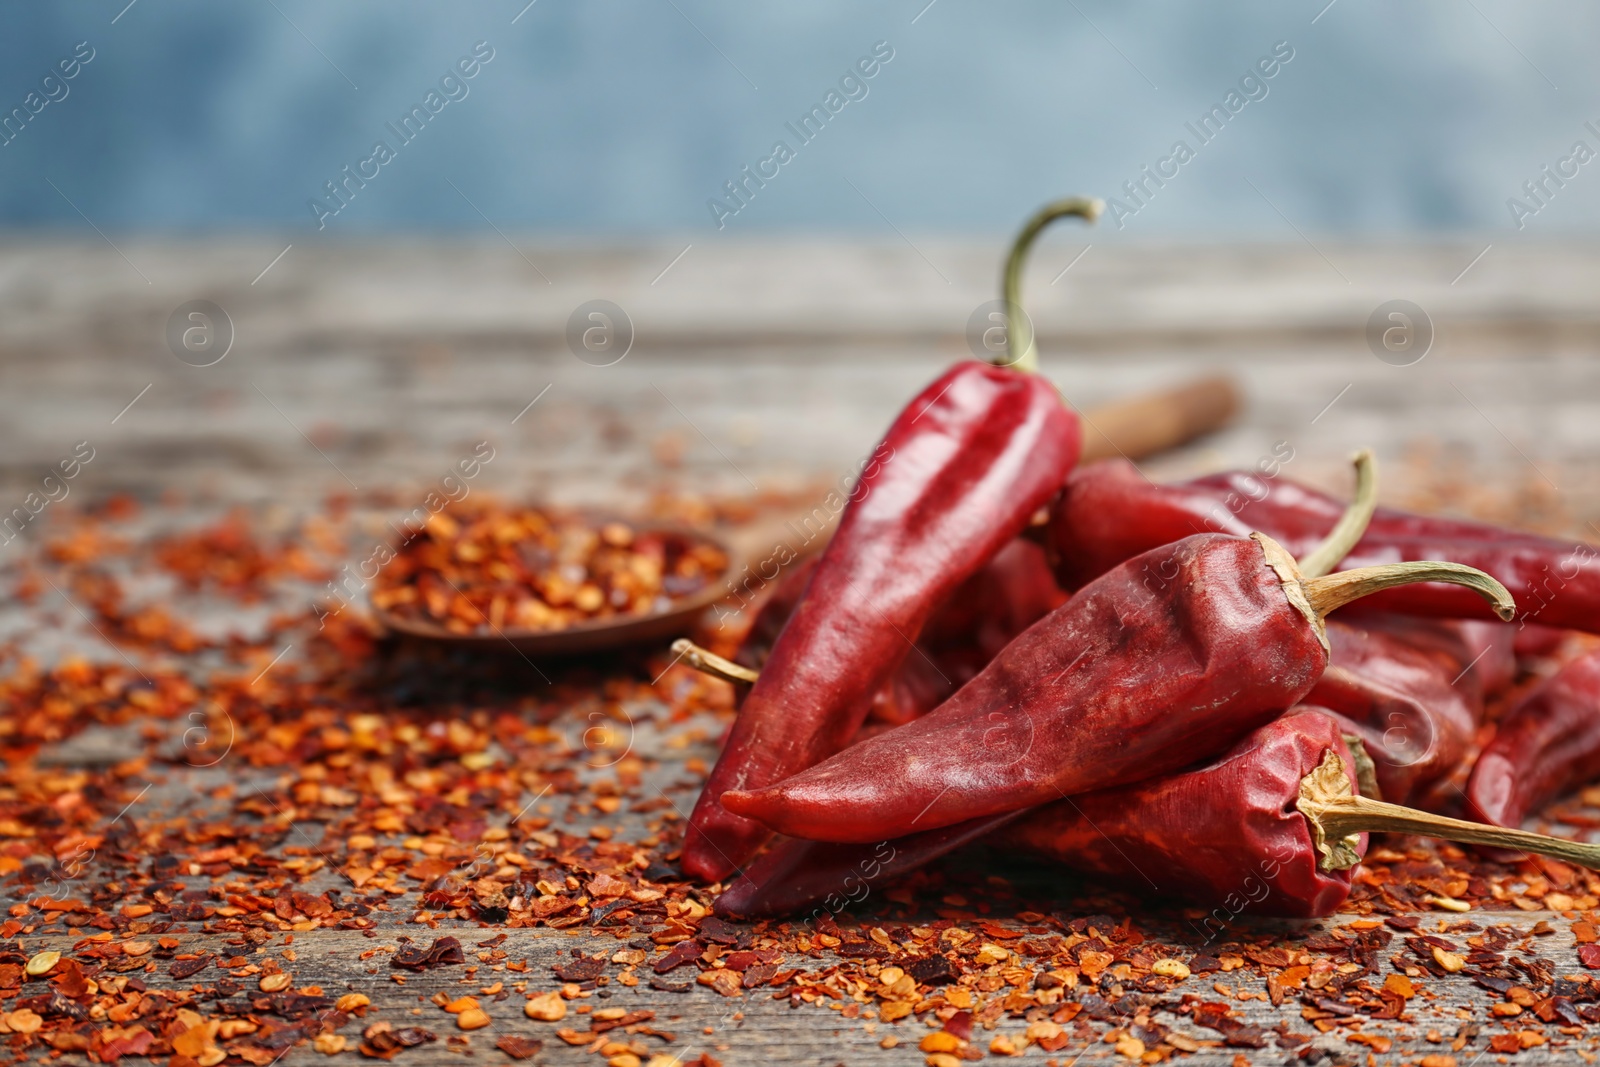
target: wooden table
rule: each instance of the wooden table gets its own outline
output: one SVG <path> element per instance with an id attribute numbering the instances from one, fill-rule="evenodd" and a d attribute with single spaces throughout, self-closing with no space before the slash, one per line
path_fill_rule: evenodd
<path id="1" fill-rule="evenodd" d="M 311 511 L 327 493 L 389 491 L 400 509 L 482 440 L 496 449 L 481 485 L 502 493 L 629 506 L 663 486 L 735 494 L 793 491 L 850 470 L 907 395 L 967 349 L 968 316 L 996 293 L 997 244 L 916 238 L 909 244 L 694 242 L 618 247 L 491 241 L 394 241 L 329 246 L 261 240 L 70 242 L 11 241 L 0 253 L 0 352 L 7 417 L 0 419 L 0 500 L 20 502 L 53 463 L 87 440 L 95 455 L 71 490 L 80 501 L 124 491 L 204 515 L 239 502 L 280 518 Z M 1291 476 L 1342 489 L 1347 454 L 1371 444 L 1384 462 L 1384 497 L 1469 513 L 1518 510 L 1529 524 L 1576 528 L 1600 516 L 1600 366 L 1591 357 L 1600 335 L 1600 248 L 1498 244 L 1476 262 L 1487 240 L 1429 247 L 1360 245 L 1249 247 L 1094 245 L 1072 234 L 1039 251 L 1028 291 L 1048 374 L 1085 406 L 1218 368 L 1235 374 L 1249 400 L 1234 428 L 1148 465 L 1163 475 L 1252 462 L 1288 442 Z M 611 986 L 608 1003 L 651 1009 L 676 1040 L 646 1042 L 686 1056 L 708 1051 L 727 1064 L 920 1064 L 918 1025 L 864 1027 L 825 1009 L 752 996 L 729 1001 L 704 988 L 675 994 Z M 423 1007 L 443 1036 L 431 994 L 466 990 L 458 968 L 422 973 L 402 987 L 358 953 L 421 932 L 386 917 L 375 938 L 323 929 L 297 937 L 301 981 L 367 992 L 387 1019 Z M 237 334 L 222 362 L 198 368 L 176 358 L 163 335 L 173 309 L 200 298 L 224 307 Z M 1374 308 L 1398 298 L 1426 308 L 1438 335 L 1422 361 L 1399 367 L 1375 357 L 1363 334 Z M 607 367 L 577 358 L 564 336 L 574 308 L 604 298 L 625 308 L 637 331 L 626 357 Z M 116 656 L 56 604 L 49 625 L 16 604 L 0 609 L 0 625 L 49 659 L 69 648 Z M 615 951 L 620 942 L 591 932 L 517 930 L 499 947 L 540 974 L 570 949 Z M 73 737 L 40 760 L 82 767 L 117 758 L 126 742 L 113 734 Z M 547 1037 L 538 1064 L 600 1063 L 523 1019 L 513 999 L 494 1026 Z M 216 781 L 216 770 L 177 770 L 149 803 L 170 803 Z M 662 783 L 686 777 L 683 761 L 715 755 L 707 741 L 659 752 Z M 1440 1051 L 1404 1022 L 1383 1029 L 1397 1040 L 1387 1063 Z M 1564 922 L 1538 946 L 1562 974 L 1580 971 Z M 1445 999 L 1481 1021 L 1488 995 L 1465 980 L 1443 982 Z M 401 1054 L 403 1063 L 456 1062 L 443 1041 Z M 1274 1024 L 1286 1010 L 1253 1000 L 1240 1005 L 1254 1023 Z M 1526 931 L 1551 914 L 1509 911 L 1492 918 Z M 1350 1063 L 1368 1052 L 1333 1035 L 1317 1041 Z M 241 951 L 211 936 L 186 935 L 185 950 Z M 1210 1048 L 1191 1061 L 1230 1064 L 1240 1050 Z M 65 933 L 28 939 L 29 949 L 72 946 Z M 325 1062 L 305 1046 L 284 1055 L 285 1065 Z M 1572 1062 L 1536 1048 L 1518 1062 Z M 1280 1063 L 1288 1053 L 1268 1047 L 1248 1059 Z M 495 931 L 457 930 L 469 947 Z M 1480 1038 L 1458 1057 L 1464 1067 L 1484 1048 Z M 504 1059 L 478 1040 L 478 1063 Z M 906 1035 L 899 1049 L 879 1047 L 888 1032 Z M 1088 1059 L 1119 1058 L 1102 1045 Z"/>

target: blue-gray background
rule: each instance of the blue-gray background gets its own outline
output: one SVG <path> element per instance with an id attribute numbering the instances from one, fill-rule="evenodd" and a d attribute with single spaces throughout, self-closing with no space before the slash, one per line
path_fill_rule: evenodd
<path id="1" fill-rule="evenodd" d="M 267 230 L 311 234 L 318 228 L 307 203 L 341 167 L 369 156 L 374 141 L 480 39 L 496 57 L 323 231 L 324 235 L 500 228 L 570 234 L 715 233 L 707 202 L 742 167 L 766 156 L 785 130 L 881 39 L 895 59 L 727 225 L 727 232 L 1005 231 L 1038 202 L 1069 191 L 1115 196 L 1123 182 L 1165 154 L 1186 129 L 1279 41 L 1289 41 L 1296 58 L 1125 227 L 1128 237 L 1207 236 L 1295 239 L 1295 234 L 1517 233 L 1505 201 L 1581 138 L 1600 149 L 1584 120 L 1600 120 L 1600 8 L 1580 0 L 1335 0 L 1122 3 L 1111 0 L 794 0 L 536 0 L 474 0 L 447 4 L 368 0 L 112 0 L 108 3 L 8 4 L 0 34 L 0 111 L 10 111 L 81 40 L 96 50 L 62 101 L 49 104 L 0 155 L 0 226 L 120 231 Z M 1526 226 L 1524 234 L 1555 238 L 1600 222 L 1600 161 L 1582 169 Z"/>

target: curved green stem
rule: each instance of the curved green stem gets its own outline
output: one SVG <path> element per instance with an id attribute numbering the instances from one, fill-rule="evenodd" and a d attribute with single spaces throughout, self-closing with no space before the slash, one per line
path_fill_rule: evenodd
<path id="1" fill-rule="evenodd" d="M 1328 574 L 1351 552 L 1364 534 L 1375 512 L 1377 492 L 1374 455 L 1371 449 L 1361 449 L 1353 458 L 1357 480 L 1356 492 L 1350 505 L 1344 512 L 1336 525 L 1322 541 L 1297 564 L 1303 578 L 1314 578 Z"/>
<path id="2" fill-rule="evenodd" d="M 1028 220 L 1013 242 L 1004 267 L 1002 279 L 1002 295 L 1007 324 L 1007 347 L 1004 357 L 995 362 L 1027 372 L 1037 371 L 1038 359 L 1031 322 L 1021 306 L 1021 276 L 1027 255 L 1040 232 L 1055 220 L 1069 216 L 1082 218 L 1092 224 L 1104 210 L 1104 202 L 1097 198 L 1072 197 L 1047 204 Z"/>
<path id="3" fill-rule="evenodd" d="M 1408 561 L 1399 563 L 1379 565 L 1304 579 L 1302 585 L 1307 599 L 1319 619 L 1353 601 L 1389 588 L 1423 582 L 1440 582 L 1466 586 L 1489 602 L 1498 617 L 1508 622 L 1515 616 L 1515 603 L 1508 590 L 1498 581 L 1483 571 L 1461 564 L 1433 561 Z"/>
<path id="4" fill-rule="evenodd" d="M 1489 574 L 1465 565 L 1435 561 L 1412 561 L 1361 568 L 1313 577 L 1303 575 L 1294 559 L 1282 545 L 1259 531 L 1249 535 L 1261 547 L 1265 563 L 1277 574 L 1289 602 L 1311 625 L 1325 651 L 1329 650 L 1324 620 L 1329 613 L 1358 599 L 1397 586 L 1426 582 L 1440 582 L 1460 585 L 1471 589 L 1490 603 L 1496 615 L 1504 621 L 1509 621 L 1515 616 L 1515 604 L 1508 590 Z"/>

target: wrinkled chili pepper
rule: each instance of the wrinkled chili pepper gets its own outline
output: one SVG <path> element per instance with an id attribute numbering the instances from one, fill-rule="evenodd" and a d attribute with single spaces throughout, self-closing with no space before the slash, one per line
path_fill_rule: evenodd
<path id="1" fill-rule="evenodd" d="M 1357 785 L 1359 770 L 1336 719 L 1313 711 L 1299 711 L 1263 726 L 1209 766 L 1156 780 L 1061 800 L 1029 814 L 1006 831 L 1010 842 L 1084 872 L 1112 879 L 1129 888 L 1160 893 L 1226 909 L 1224 921 L 1241 912 L 1292 917 L 1330 915 L 1349 894 L 1351 871 L 1365 852 L 1367 832 L 1386 831 L 1513 847 L 1558 856 L 1591 868 L 1600 863 L 1600 847 L 1499 828 L 1492 830 L 1361 796 Z"/>
<path id="2" fill-rule="evenodd" d="M 1105 460 L 1076 469 L 1053 509 L 1047 538 L 1062 586 L 1072 590 L 1137 554 L 1204 530 L 1240 534 L 1262 531 L 1297 556 L 1308 550 L 1340 516 L 1340 506 L 1333 498 L 1282 477 L 1265 477 L 1249 471 L 1226 472 L 1172 484 L 1152 484 L 1127 460 Z M 1600 633 L 1600 547 L 1539 536 L 1482 523 L 1379 508 L 1365 535 L 1340 564 L 1346 569 L 1411 560 L 1446 559 L 1474 567 L 1495 577 L 1514 593 L 1520 621 Z M 1462 589 L 1430 583 L 1389 590 L 1372 598 L 1362 610 L 1462 618 L 1492 619 L 1488 607 Z"/>
<path id="3" fill-rule="evenodd" d="M 1454 770 L 1469 752 L 1486 688 L 1510 674 L 1510 629 L 1499 625 L 1374 617 L 1351 624 L 1329 620 L 1330 665 L 1303 705 L 1285 713 L 1333 720 L 1346 745 L 1361 745 L 1372 780 L 1363 782 L 1363 795 L 1407 804 Z M 972 841 L 984 838 L 1019 815 L 1015 811 L 868 845 L 786 839 L 774 845 L 719 896 L 714 905 L 721 914 L 755 917 L 791 914 L 817 906 L 832 912 L 861 899 L 871 886 L 897 878 Z M 1223 822 L 1213 828 L 1219 840 L 1227 840 L 1240 802 L 1227 787 L 1228 802 L 1211 814 Z M 1268 726 L 1239 748 L 1284 748 L 1290 732 Z M 1300 873 L 1292 881 L 1326 890 L 1339 880 Z M 1077 798 L 1086 808 L 1099 806 L 1098 793 Z M 1034 820 L 1052 825 L 1060 820 L 1051 815 Z M 1145 783 L 1152 795 L 1161 787 Z M 1318 894 L 1300 893 L 1312 902 Z"/>
<path id="4" fill-rule="evenodd" d="M 1466 788 L 1469 815 L 1483 822 L 1504 827 L 1519 827 L 1526 817 L 1569 790 L 1600 777 L 1600 649 L 1593 649 L 1568 662 L 1554 675 L 1535 686 L 1505 713 L 1494 736 L 1478 757 Z"/>
<path id="5" fill-rule="evenodd" d="M 724 793 L 723 805 L 793 838 L 865 843 L 1047 803 L 1053 799 L 1167 773 L 1220 751 L 1307 696 L 1329 662 L 1322 619 L 1335 608 L 1384 588 L 1412 582 L 1445 581 L 1468 585 L 1509 615 L 1511 598 L 1491 577 L 1453 563 L 1414 562 L 1305 578 L 1282 547 L 1264 535 L 1199 534 L 1132 559 L 1082 588 L 1073 598 L 1013 641 L 980 675 L 934 712 L 889 734 L 866 741 L 773 787 Z M 1362 531 L 1354 515 L 1371 515 L 1372 483 L 1366 478 L 1359 501 L 1310 555 L 1314 574 L 1342 555 Z M 1157 585 L 1148 578 L 1153 568 L 1167 578 Z"/>
<path id="6" fill-rule="evenodd" d="M 1373 762 L 1382 800 L 1435 807 L 1423 797 L 1460 767 L 1470 755 L 1478 727 L 1484 716 L 1486 692 L 1512 669 L 1511 628 L 1498 625 L 1480 651 L 1469 627 L 1487 629 L 1490 624 L 1465 624 L 1374 616 L 1358 616 L 1346 621 L 1330 620 L 1327 629 L 1331 649 L 1329 666 L 1302 703 L 1337 715 L 1347 735 L 1359 737 Z"/>
<path id="7" fill-rule="evenodd" d="M 868 717 L 870 721 L 899 726 L 935 708 L 980 671 L 1010 640 L 1067 599 L 1057 585 L 1041 545 L 1021 537 L 1011 542 L 962 585 L 930 619 L 916 645 L 920 654 L 907 656 L 891 680 L 876 693 Z M 791 567 L 759 610 L 732 660 L 759 672 L 797 604 L 817 559 L 812 557 Z"/>
<path id="8" fill-rule="evenodd" d="M 1362 787 L 1370 767 L 1364 767 L 1359 743 L 1339 717 L 1302 706 L 1259 728 L 1211 764 L 1170 775 L 1062 799 L 1028 812 L 993 815 L 870 845 L 787 840 L 760 858 L 714 902 L 718 913 L 752 918 L 796 914 L 812 909 L 835 912 L 863 899 L 871 889 L 970 842 L 991 838 L 1141 893 L 1174 897 L 1221 909 L 1204 921 L 1225 923 L 1242 913 L 1290 917 L 1319 917 L 1333 913 L 1349 895 L 1352 870 L 1365 853 L 1367 832 L 1394 831 L 1545 853 L 1591 867 L 1600 866 L 1600 847 L 1514 831 L 1492 830 L 1369 798 Z"/>
<path id="9" fill-rule="evenodd" d="M 813 765 L 842 749 L 861 726 L 875 694 L 904 661 L 934 610 L 1027 525 L 1032 515 L 1055 495 L 1079 455 L 1083 439 L 1077 418 L 1050 384 L 1034 373 L 1031 334 L 1011 366 L 961 362 L 925 389 L 895 420 L 859 480 L 791 618 L 775 643 L 765 669 L 747 697 L 691 817 L 680 862 L 685 873 L 715 882 L 744 864 L 769 834 L 765 827 L 722 806 L 724 792 L 761 788 Z M 1092 219 L 1099 211 L 1098 201 L 1066 201 L 1046 209 L 1025 227 L 1007 263 L 1008 299 L 1014 303 L 1013 278 L 1032 239 L 1051 219 L 1072 214 Z"/>
<path id="10" fill-rule="evenodd" d="M 1311 711 L 1287 715 L 1262 726 L 1213 763 L 1185 773 L 1057 801 L 1025 816 L 1006 831 L 1009 844 L 1083 872 L 1119 882 L 1130 889 L 1265 915 L 1310 917 L 1331 914 L 1349 894 L 1352 862 L 1331 871 L 1321 864 L 1313 827 L 1295 806 L 1303 780 L 1333 754 L 1346 791 L 1356 790 L 1357 769 L 1338 722 Z M 1358 857 L 1365 852 L 1365 838 L 1342 843 Z"/>

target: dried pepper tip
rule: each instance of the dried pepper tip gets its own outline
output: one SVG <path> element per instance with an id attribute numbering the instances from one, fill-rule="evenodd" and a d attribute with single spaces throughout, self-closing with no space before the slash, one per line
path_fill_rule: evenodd
<path id="1" fill-rule="evenodd" d="M 1002 274 L 1002 300 L 1005 306 L 1007 327 L 1006 353 L 994 361 L 997 365 L 1008 366 L 1023 372 L 1037 372 L 1038 359 L 1031 322 L 1022 310 L 1020 294 L 1022 270 L 1028 253 L 1040 232 L 1057 219 L 1068 217 L 1080 217 L 1092 225 L 1104 210 L 1105 202 L 1098 198 L 1073 197 L 1049 203 L 1037 211 L 1024 225 L 1011 246 Z"/>
<path id="2" fill-rule="evenodd" d="M 694 669 L 725 681 L 738 684 L 753 684 L 759 676 L 758 672 L 733 662 L 706 649 L 685 638 L 680 638 L 671 644 L 671 649 L 682 662 Z"/>
<path id="3" fill-rule="evenodd" d="M 1320 544 L 1298 562 L 1301 577 L 1314 578 L 1329 574 L 1351 552 L 1365 533 L 1376 510 L 1377 495 L 1375 457 L 1371 449 L 1362 449 L 1353 456 L 1357 482 L 1354 497 L 1334 527 Z"/>
<path id="4" fill-rule="evenodd" d="M 1445 817 L 1353 794 L 1341 758 L 1329 749 L 1319 766 L 1301 780 L 1297 809 L 1309 820 L 1324 870 L 1340 870 L 1353 866 L 1361 859 L 1354 846 L 1360 833 L 1384 832 L 1410 834 L 1549 856 L 1600 871 L 1600 845 L 1587 844 L 1524 831 L 1484 825 Z"/>

